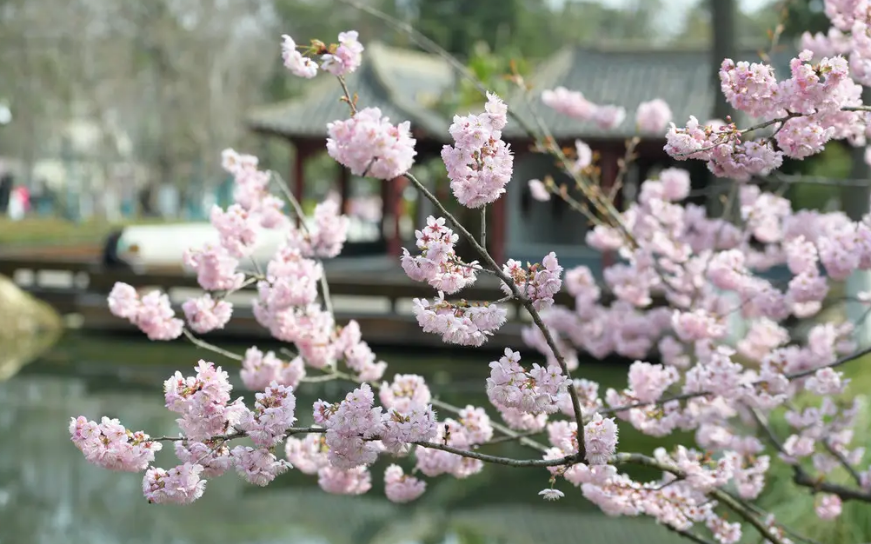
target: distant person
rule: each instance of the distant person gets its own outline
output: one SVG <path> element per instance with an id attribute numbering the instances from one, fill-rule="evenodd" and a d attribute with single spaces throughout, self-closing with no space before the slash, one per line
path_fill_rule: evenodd
<path id="1" fill-rule="evenodd" d="M 105 242 L 102 255 L 102 264 L 105 268 L 118 269 L 131 269 L 130 264 L 123 260 L 118 253 L 119 243 L 123 233 L 123 229 L 118 229 L 109 234 Z"/>
<path id="2" fill-rule="evenodd" d="M 5 215 L 8 209 L 13 185 L 13 178 L 11 174 L 7 173 L 0 177 L 0 215 Z"/>
<path id="3" fill-rule="evenodd" d="M 19 221 L 23 219 L 30 205 L 29 198 L 29 192 L 25 187 L 21 186 L 16 188 L 11 191 L 8 207 L 8 215 L 11 220 L 15 221 Z"/>

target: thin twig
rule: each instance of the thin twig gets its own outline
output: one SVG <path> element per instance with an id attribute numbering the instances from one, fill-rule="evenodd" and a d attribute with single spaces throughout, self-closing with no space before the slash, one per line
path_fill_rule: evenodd
<path id="1" fill-rule="evenodd" d="M 535 468 L 561 466 L 570 466 L 578 462 L 576 454 L 555 459 L 516 459 L 490 455 L 436 443 L 424 441 L 418 441 L 411 443 L 422 448 L 439 450 L 488 463 L 497 464 L 518 468 Z M 301 427 L 288 429 L 284 435 L 288 437 L 300 434 L 326 433 L 327 429 L 320 427 Z M 223 442 L 249 436 L 245 431 L 213 437 L 209 440 Z M 148 439 L 151 441 L 188 441 L 188 438 L 181 436 L 175 437 L 163 436 Z M 378 436 L 368 439 L 373 441 L 380 440 Z"/>
<path id="2" fill-rule="evenodd" d="M 603 415 L 616 413 L 637 408 L 660 405 L 675 401 L 680 401 L 716 394 L 709 391 L 699 391 L 701 392 L 684 393 L 661 399 L 655 402 L 642 402 L 632 403 L 621 406 L 601 409 L 597 411 Z M 815 373 L 820 369 L 837 367 L 860 358 L 871 353 L 871 345 L 850 355 L 845 356 L 829 364 L 785 375 L 788 380 L 793 380 L 806 377 Z M 750 384 L 755 386 L 766 383 L 762 380 Z"/>
<path id="3" fill-rule="evenodd" d="M 609 189 L 608 199 L 613 202 L 617 194 L 623 186 L 623 182 L 628 172 L 629 167 L 637 157 L 634 152 L 641 139 L 636 136 L 626 141 L 626 148 L 624 156 L 618 164 L 618 169 L 613 186 Z"/>
<path id="4" fill-rule="evenodd" d="M 548 451 L 548 447 L 522 434 L 492 420 L 490 425 L 497 431 L 507 436 L 517 440 L 523 445 L 543 453 Z M 342 379 L 354 383 L 368 383 L 373 389 L 378 390 L 383 386 L 378 382 L 366 382 L 346 373 L 333 369 L 331 369 L 325 376 Z M 460 415 L 464 409 L 436 398 L 431 400 L 432 406 L 452 413 L 456 415 Z"/>
<path id="5" fill-rule="evenodd" d="M 725 505 L 754 526 L 764 538 L 775 544 L 784 544 L 783 540 L 773 533 L 769 527 L 755 515 L 728 494 L 717 488 L 705 493 L 710 497 Z M 636 464 L 658 469 L 672 474 L 680 478 L 685 478 L 686 474 L 675 466 L 663 463 L 656 459 L 638 453 L 618 453 L 612 457 L 612 464 Z"/>
<path id="6" fill-rule="evenodd" d="M 580 429 L 584 425 L 582 412 L 577 394 L 565 358 L 559 350 L 549 330 L 530 300 L 520 290 L 511 278 L 505 274 L 486 249 L 477 242 L 475 236 L 471 234 L 417 178 L 408 172 L 406 176 L 425 197 L 430 200 L 439 211 L 472 246 L 485 262 L 495 273 L 511 290 L 514 296 L 530 314 L 535 324 L 540 330 L 559 365 L 564 375 L 569 380 L 568 391 L 570 395 L 576 420 Z"/>
<path id="7" fill-rule="evenodd" d="M 797 485 L 809 488 L 813 494 L 822 492 L 834 494 L 845 500 L 857 500 L 865 502 L 871 502 L 871 492 L 859 489 L 859 490 L 849 488 L 828 482 L 823 478 L 814 478 L 798 464 L 793 464 L 793 482 Z M 778 452 L 786 454 L 783 445 L 762 415 L 755 410 L 750 410 L 757 424 L 763 431 L 766 435 L 769 441 Z"/>
<path id="8" fill-rule="evenodd" d="M 482 206 L 480 216 L 480 243 L 483 247 L 487 248 L 487 235 L 486 212 L 486 205 Z"/>
<path id="9" fill-rule="evenodd" d="M 182 332 L 189 341 L 198 347 L 209 350 L 234 360 L 239 361 L 243 361 L 244 357 L 235 353 L 223 349 L 198 338 L 190 331 L 185 327 Z"/>
<path id="10" fill-rule="evenodd" d="M 342 88 L 347 102 L 350 108 L 352 117 L 357 113 L 356 104 L 348 89 L 347 84 L 343 76 L 338 76 L 337 78 Z"/>
<path id="11" fill-rule="evenodd" d="M 666 524 L 662 525 L 670 531 L 680 535 L 698 544 L 715 544 L 713 541 L 706 539 L 699 535 L 689 530 L 679 529 Z"/>
<path id="12" fill-rule="evenodd" d="M 481 445 L 489 445 L 508 442 L 518 440 L 529 437 L 536 436 L 544 432 L 545 431 L 532 431 L 524 433 L 519 433 L 515 435 L 506 435 L 492 439 L 484 444 Z"/>
<path id="13" fill-rule="evenodd" d="M 311 237 L 311 233 L 305 222 L 305 215 L 302 207 L 300 203 L 292 193 L 283 179 L 278 173 L 271 171 L 272 177 L 277 180 L 280 189 L 293 208 L 299 219 L 300 226 L 307 235 Z M 318 261 L 321 265 L 323 270 L 321 275 L 320 282 L 325 309 L 332 315 L 334 315 L 326 271 L 323 267 L 323 263 L 319 258 Z M 344 81 L 340 78 L 338 79 L 343 82 L 344 87 Z"/>
<path id="14" fill-rule="evenodd" d="M 862 479 L 859 474 L 842 453 L 837 450 L 828 440 L 822 440 L 823 444 L 829 453 L 836 458 L 839 462 L 847 471 L 858 486 L 862 487 Z"/>

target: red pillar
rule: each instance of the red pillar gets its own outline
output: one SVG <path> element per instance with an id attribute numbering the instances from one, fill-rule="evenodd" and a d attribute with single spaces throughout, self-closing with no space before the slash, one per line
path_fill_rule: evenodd
<path id="1" fill-rule="evenodd" d="M 309 151 L 306 145 L 302 141 L 293 141 L 295 148 L 295 155 L 293 161 L 292 175 L 293 181 L 293 195 L 302 207 L 305 190 L 305 164 Z M 300 223 L 301 218 L 297 218 L 297 227 Z"/>
<path id="2" fill-rule="evenodd" d="M 618 170 L 618 162 L 623 154 L 621 150 L 612 146 L 607 146 L 602 149 L 600 157 L 600 170 L 601 172 L 600 185 L 601 190 L 607 195 L 612 189 L 616 181 Z M 602 265 L 603 269 L 612 265 L 616 260 L 616 253 L 609 251 L 602 254 Z"/>
<path id="3" fill-rule="evenodd" d="M 506 232 L 507 224 L 506 220 L 507 210 L 507 195 L 503 195 L 491 205 L 489 212 L 491 216 L 488 235 L 489 245 L 489 251 L 496 262 L 501 265 L 505 262 L 506 256 Z"/>
<path id="4" fill-rule="evenodd" d="M 347 214 L 349 210 L 350 182 L 350 173 L 348 169 L 337 163 L 339 170 L 339 190 L 341 203 L 340 204 L 340 209 L 342 214 Z"/>
<path id="5" fill-rule="evenodd" d="M 387 249 L 390 256 L 397 257 L 401 255 L 402 243 L 400 229 L 400 220 L 403 210 L 402 193 L 408 182 L 407 178 L 401 176 L 387 182 L 387 200 L 384 207 L 386 213 L 390 214 L 391 218 L 390 233 L 387 240 Z"/>
<path id="6" fill-rule="evenodd" d="M 381 218 L 379 222 L 379 239 L 386 242 L 389 238 L 386 234 L 388 217 L 390 213 L 390 193 L 389 189 L 390 185 L 390 181 L 386 180 L 381 180 L 380 188 L 381 204 L 382 209 L 381 214 Z"/>

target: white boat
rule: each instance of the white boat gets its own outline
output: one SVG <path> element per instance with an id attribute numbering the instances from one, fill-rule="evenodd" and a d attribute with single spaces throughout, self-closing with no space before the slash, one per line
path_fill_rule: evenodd
<path id="1" fill-rule="evenodd" d="M 194 223 L 181 223 L 126 226 L 109 236 L 104 247 L 103 264 L 109 266 L 155 267 L 183 267 L 183 255 L 186 250 L 202 247 L 207 244 L 218 244 L 218 232 L 207 221 Z M 255 248 L 252 257 L 259 265 L 264 266 L 274 255 L 286 238 L 287 230 L 259 229 Z M 378 241 L 378 225 L 350 216 L 348 239 L 350 243 Z"/>

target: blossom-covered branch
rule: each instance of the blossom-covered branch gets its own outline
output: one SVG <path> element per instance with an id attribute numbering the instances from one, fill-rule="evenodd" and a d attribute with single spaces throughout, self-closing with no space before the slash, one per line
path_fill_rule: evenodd
<path id="1" fill-rule="evenodd" d="M 554 252 L 533 263 L 496 262 L 477 233 L 473 235 L 411 172 L 417 153 L 410 121 L 389 120 L 380 109 L 359 103 L 347 76 L 362 66 L 365 49 L 355 31 L 341 32 L 336 43 L 301 46 L 285 35 L 281 54 L 290 73 L 309 79 L 324 71 L 337 79 L 350 115 L 327 124 L 326 152 L 354 175 L 386 180 L 405 177 L 437 210 L 415 234 L 415 249 L 404 251 L 399 263 L 409 278 L 432 286 L 434 298 L 414 300 L 414 313 L 423 331 L 439 335 L 446 343 L 482 347 L 507 320 L 506 301 L 517 300 L 533 320 L 523 331 L 524 353 L 510 349 L 482 368 L 482 387 L 494 412 L 472 405 L 453 406 L 435 397 L 422 375 L 387 375 L 388 367 L 364 340 L 357 322 L 336 323 L 322 261 L 340 255 L 349 225 L 335 201 L 318 204 L 310 222 L 283 183 L 284 200 L 269 193 L 272 174 L 259 168 L 257 158 L 226 150 L 222 165 L 234 178 L 234 204 L 210 213 L 219 243 L 189 250 L 184 257 L 205 293 L 182 303 L 183 319 L 163 292 L 140 293 L 121 283 L 109 295 L 109 309 L 157 342 L 184 336 L 196 345 L 240 362 L 242 383 L 256 393 L 251 404 L 233 396 L 227 371 L 201 360 L 191 375 L 177 372 L 164 383 L 164 405 L 178 416 L 179 436 L 152 438 L 111 419 L 74 418 L 69 426 L 73 442 L 93 464 L 112 470 L 143 472 L 143 492 L 150 502 L 190 503 L 203 495 L 207 481 L 233 469 L 248 482 L 264 486 L 291 468 L 316 477 L 325 492 L 356 495 L 370 491 L 373 463 L 381 456 L 393 460 L 383 474 L 387 499 L 397 502 L 416 500 L 436 477 L 470 478 L 488 463 L 542 469 L 542 498 L 556 501 L 573 488 L 609 515 L 648 516 L 693 541 L 737 544 L 746 528 L 777 544 L 799 537 L 753 503 L 765 493 L 769 469 L 778 462 L 794 466 L 795 482 L 821 492 L 815 511 L 824 522 L 840 515 L 840 499 L 871 500 L 871 471 L 852 435 L 860 405 L 848 398 L 849 381 L 839 367 L 871 352 L 855 345 L 853 323 L 836 321 L 822 311 L 834 286 L 871 267 L 871 217 L 854 220 L 841 213 L 794 210 L 789 200 L 744 182 L 779 168 L 784 157 L 803 158 L 819 152 L 833 138 L 864 146 L 869 115 L 858 94 L 869 34 L 854 15 L 838 12 L 833 22 L 839 29 L 850 18 L 851 61 L 832 53 L 816 63 L 807 51 L 792 60 L 790 78 L 777 81 L 771 66 L 723 61 L 721 87 L 728 101 L 774 133 L 752 142 L 734 124 L 690 122 L 685 128 L 670 127 L 669 105 L 653 96 L 634 113 L 638 134 L 666 135 L 666 150 L 679 158 L 703 159 L 715 174 L 738 181 L 730 187 L 737 217 L 709 218 L 704 208 L 686 202 L 692 183 L 688 171 L 669 167 L 642 183 L 636 200 L 620 211 L 597 176 L 593 150 L 581 140 L 563 150 L 537 115 L 536 145 L 570 175 L 583 196 L 577 200 L 552 180 L 527 184 L 537 200 L 557 194 L 600 221 L 586 234 L 589 247 L 618 255 L 598 279 L 585 265 L 564 270 Z M 481 112 L 455 116 L 441 155 L 454 200 L 486 218 L 486 206 L 504 198 L 515 175 L 512 151 L 501 135 L 515 111 L 477 82 L 487 99 Z M 253 311 L 257 321 L 288 348 L 264 353 L 254 345 L 241 355 L 217 348 L 200 336 L 225 326 L 234 312 L 226 294 L 256 282 Z M 615 106 L 595 103 L 576 91 L 557 87 L 540 93 L 541 103 L 568 116 L 609 127 L 623 123 L 627 112 Z M 625 388 L 604 390 L 583 374 L 579 353 L 598 359 L 614 354 L 631 359 Z M 680 431 L 695 433 L 686 443 L 645 453 L 618 452 L 620 428 L 626 425 L 657 439 Z M 298 426 L 296 392 L 308 383 L 337 379 L 352 387 L 343 398 L 318 400 L 304 416 L 312 426 Z M 243 270 L 264 229 L 282 231 L 285 241 L 263 270 Z M 473 302 L 458 297 L 481 273 L 491 273 L 501 281 L 505 299 Z M 765 454 L 766 425 L 747 424 L 782 415 L 791 429 L 774 456 Z M 515 459 L 480 453 L 480 448 L 512 439 L 541 454 L 537 459 Z M 662 472 L 661 478 L 643 483 L 617 470 L 623 464 L 641 464 Z M 167 470 L 154 466 L 154 453 L 171 442 L 180 465 Z M 825 477 L 842 466 L 862 489 L 842 488 Z M 465 262 L 455 247 L 462 237 L 480 260 Z M 807 337 L 793 339 L 788 323 L 809 320 Z M 556 305 L 553 296 L 563 288 L 575 299 L 571 307 Z M 812 461 L 817 478 L 804 471 L 803 460 Z M 854 298 L 871 303 L 869 292 Z"/>
<path id="2" fill-rule="evenodd" d="M 460 456 L 485 462 L 519 468 L 551 467 L 560 466 L 569 466 L 577 460 L 577 456 L 570 456 L 558 459 L 518 459 L 489 455 L 431 442 L 419 441 L 410 444 L 425 448 L 439 450 Z M 302 434 L 325 434 L 328 429 L 320 427 L 290 427 L 284 433 L 286 438 Z M 242 431 L 207 438 L 205 442 L 221 442 L 248 437 L 248 432 Z M 187 442 L 189 438 L 182 436 L 174 437 L 163 436 L 148 438 L 153 442 Z M 381 441 L 380 437 L 374 436 L 364 440 L 371 441 Z"/>

